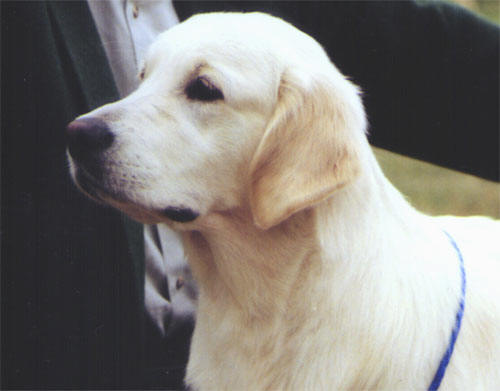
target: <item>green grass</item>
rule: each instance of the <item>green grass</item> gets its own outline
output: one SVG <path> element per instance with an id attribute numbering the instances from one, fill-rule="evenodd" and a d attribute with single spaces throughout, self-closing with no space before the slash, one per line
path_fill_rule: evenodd
<path id="1" fill-rule="evenodd" d="M 457 3 L 480 15 L 493 22 L 499 24 L 500 22 L 500 1 L 496 0 L 445 0 L 453 3 Z"/>
<path id="2" fill-rule="evenodd" d="M 477 2 L 478 6 L 477 12 L 485 17 L 490 20 L 498 24 L 500 23 L 500 2 L 497 0 L 483 0 Z"/>
<path id="3" fill-rule="evenodd" d="M 470 215 L 485 215 L 500 218 L 500 184 L 488 181 L 472 176 L 439 167 L 378 149 L 374 148 L 376 156 L 384 172 L 389 179 L 406 197 L 410 203 L 418 209 L 428 214 L 435 215 L 449 214 L 465 216 Z"/>

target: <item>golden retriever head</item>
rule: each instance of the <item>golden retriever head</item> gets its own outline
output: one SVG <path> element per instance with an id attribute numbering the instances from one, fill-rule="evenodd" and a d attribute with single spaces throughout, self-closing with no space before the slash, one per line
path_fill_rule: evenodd
<path id="1" fill-rule="evenodd" d="M 250 208 L 256 226 L 266 229 L 278 224 L 293 214 L 322 200 L 354 179 L 359 169 L 358 147 L 364 138 L 365 117 L 357 89 L 339 73 L 317 42 L 281 19 L 258 13 L 241 14 L 226 13 L 197 15 L 160 35 L 150 48 L 140 73 L 141 83 L 136 91 L 120 101 L 106 105 L 78 118 L 68 126 L 69 150 L 72 176 L 81 189 L 92 197 L 110 204 L 143 222 L 178 221 L 189 227 L 196 223 L 197 216 L 239 208 Z"/>

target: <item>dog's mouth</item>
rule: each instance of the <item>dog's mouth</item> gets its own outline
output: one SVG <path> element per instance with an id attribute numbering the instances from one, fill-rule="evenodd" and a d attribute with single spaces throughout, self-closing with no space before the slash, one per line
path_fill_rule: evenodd
<path id="1" fill-rule="evenodd" d="M 96 178 L 81 167 L 77 167 L 75 171 L 74 178 L 76 184 L 80 190 L 90 198 L 99 203 L 110 205 L 122 211 L 135 219 L 145 223 L 157 223 L 162 221 L 166 218 L 174 222 L 181 223 L 186 223 L 194 221 L 199 217 L 200 213 L 188 207 L 182 206 L 169 206 L 165 208 L 148 208 L 138 205 L 130 200 L 122 194 L 106 187 Z"/>
<path id="2" fill-rule="evenodd" d="M 84 193 L 95 201 L 102 203 L 106 203 L 105 199 L 109 197 L 113 197 L 100 183 L 99 181 L 90 174 L 82 167 L 77 167 L 75 171 L 74 177 L 74 181 L 79 189 Z"/>
<path id="3" fill-rule="evenodd" d="M 161 212 L 163 216 L 168 218 L 173 221 L 182 223 L 194 221 L 199 215 L 199 213 L 194 211 L 190 208 L 178 207 L 167 207 Z"/>

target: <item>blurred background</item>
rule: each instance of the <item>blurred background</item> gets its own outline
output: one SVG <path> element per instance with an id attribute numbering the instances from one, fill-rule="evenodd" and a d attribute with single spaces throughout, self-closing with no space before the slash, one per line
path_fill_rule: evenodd
<path id="1" fill-rule="evenodd" d="M 487 215 L 500 219 L 500 184 L 483 180 L 473 176 L 456 172 L 375 148 L 375 153 L 387 177 L 406 197 L 410 203 L 418 209 L 428 214 L 435 215 L 447 214 L 462 215 Z M 450 0 L 463 6 L 491 21 L 500 24 L 500 0 Z"/>

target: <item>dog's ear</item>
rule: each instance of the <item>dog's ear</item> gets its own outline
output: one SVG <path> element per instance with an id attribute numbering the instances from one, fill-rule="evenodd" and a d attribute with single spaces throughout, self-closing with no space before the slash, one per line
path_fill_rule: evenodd
<path id="1" fill-rule="evenodd" d="M 329 78 L 319 81 L 309 80 L 305 81 L 286 71 L 282 76 L 279 89 L 277 106 L 250 164 L 250 204 L 255 224 L 262 229 L 267 229 L 278 224 L 297 212 L 327 198 L 336 190 L 353 180 L 359 171 L 359 160 L 355 141 L 357 132 L 363 134 L 365 125 L 364 111 L 355 87 L 342 78 L 339 90 L 336 86 L 337 82 Z"/>

